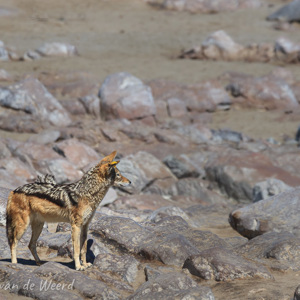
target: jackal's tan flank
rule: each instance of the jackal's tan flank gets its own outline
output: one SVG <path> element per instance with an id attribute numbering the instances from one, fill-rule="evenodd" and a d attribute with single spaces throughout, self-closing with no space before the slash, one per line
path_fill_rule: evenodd
<path id="1" fill-rule="evenodd" d="M 30 223 L 32 230 L 32 236 L 29 244 L 29 248 L 37 264 L 42 264 L 36 252 L 36 242 L 42 230 L 44 222 L 67 222 L 71 223 L 72 231 L 72 238 L 75 264 L 76 270 L 83 270 L 92 264 L 86 262 L 87 240 L 87 236 L 88 226 L 98 206 L 111 186 L 126 186 L 131 182 L 122 175 L 116 167 L 118 161 L 114 161 L 116 154 L 116 150 L 108 156 L 102 159 L 99 164 L 89 170 L 79 181 L 69 184 L 56 184 L 53 176 L 47 174 L 44 178 L 39 177 L 34 183 L 24 185 L 11 192 L 8 199 L 6 215 L 7 221 L 7 235 L 9 244 L 11 251 L 11 257 L 12 263 L 17 263 L 16 250 L 18 242 L 24 233 Z M 80 261 L 80 254 L 81 254 L 82 265 Z"/>

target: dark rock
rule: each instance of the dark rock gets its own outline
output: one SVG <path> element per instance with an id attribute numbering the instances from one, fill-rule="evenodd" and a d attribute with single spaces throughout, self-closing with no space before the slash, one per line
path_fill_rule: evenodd
<path id="1" fill-rule="evenodd" d="M 236 252 L 240 255 L 245 256 L 250 259 L 255 260 L 260 263 L 263 263 L 268 265 L 273 269 L 284 271 L 291 269 L 295 271 L 299 271 L 300 267 L 300 254 L 299 256 L 300 239 L 294 235 L 288 232 L 283 232 L 278 233 L 276 232 L 269 232 L 251 239 L 248 243 L 244 244 L 237 248 L 236 247 Z"/>
<path id="2" fill-rule="evenodd" d="M 49 262 L 34 270 L 33 274 L 46 279 L 51 280 L 56 283 L 65 283 L 65 285 L 71 286 L 75 292 L 79 293 L 80 297 L 84 298 L 107 299 L 120 299 L 120 295 L 109 288 L 102 282 L 91 278 L 80 272 L 77 272 L 69 268 L 58 263 Z M 68 299 L 68 297 L 65 298 Z"/>
<path id="3" fill-rule="evenodd" d="M 218 248 L 213 248 L 206 250 L 195 256 L 187 259 L 183 267 L 189 269 L 192 275 L 198 276 L 206 280 L 213 279 L 217 281 L 230 281 L 238 278 L 242 278 L 242 279 L 255 277 L 264 278 L 272 278 L 272 276 L 266 268 L 264 267 L 249 261 L 235 254 L 231 251 L 226 249 Z"/>
<path id="4" fill-rule="evenodd" d="M 166 264 L 173 265 L 181 267 L 187 258 L 198 253 L 202 250 L 218 245 L 226 248 L 228 244 L 212 233 L 192 229 L 181 217 L 175 216 L 161 218 L 157 219 L 157 223 L 150 222 L 144 225 L 137 223 L 130 219 L 118 217 L 110 217 L 106 216 L 100 217 L 95 216 L 90 227 L 92 231 L 99 235 L 104 236 L 106 240 L 112 241 L 129 252 L 141 255 L 149 259 L 154 259 L 159 260 Z"/>
<path id="5" fill-rule="evenodd" d="M 176 272 L 171 273 L 163 274 L 151 279 L 140 286 L 135 292 L 135 293 L 127 298 L 128 300 L 141 299 L 158 299 L 156 300 L 164 299 L 168 300 L 179 299 L 192 299 L 211 300 L 215 299 L 212 292 L 210 288 L 198 285 L 197 283 L 185 274 Z"/>
<path id="6" fill-rule="evenodd" d="M 185 156 L 175 157 L 172 155 L 168 155 L 163 161 L 166 165 L 172 172 L 177 178 L 192 177 L 197 177 L 200 175 L 190 162 L 185 159 Z"/>
<path id="7" fill-rule="evenodd" d="M 295 291 L 293 300 L 299 300 L 300 298 L 300 284 L 296 289 Z"/>
<path id="8" fill-rule="evenodd" d="M 138 273 L 139 262 L 134 258 L 128 255 L 123 255 L 121 256 L 113 254 L 108 253 L 104 253 L 96 256 L 93 266 L 98 270 L 102 272 L 108 272 L 113 276 L 117 276 L 122 280 L 130 284 L 132 284 L 136 280 Z"/>
<path id="9" fill-rule="evenodd" d="M 295 0 L 285 5 L 278 10 L 267 17 L 267 20 L 270 21 L 278 20 L 279 21 L 291 22 L 300 21 L 300 2 L 299 0 Z"/>
<path id="10" fill-rule="evenodd" d="M 299 200 L 300 202 L 299 194 L 300 188 L 296 188 L 291 190 L 283 192 L 280 194 L 236 210 L 230 213 L 229 220 L 232 227 L 245 237 L 250 238 L 257 236 L 269 231 L 277 231 L 275 232 L 287 231 L 299 235 L 300 222 L 298 217 L 299 213 Z"/>
<path id="11" fill-rule="evenodd" d="M 148 86 L 144 85 L 142 81 L 128 73 L 124 72 L 110 75 L 105 80 L 99 92 L 99 96 L 101 100 L 101 114 L 107 119 L 121 118 L 132 119 L 139 119 L 156 115 L 156 109 L 151 90 Z"/>

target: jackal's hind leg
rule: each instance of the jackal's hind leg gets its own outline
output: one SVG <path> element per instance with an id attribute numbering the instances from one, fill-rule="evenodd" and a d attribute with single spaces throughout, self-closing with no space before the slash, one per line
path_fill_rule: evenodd
<path id="1" fill-rule="evenodd" d="M 43 228 L 44 222 L 43 222 L 35 220 L 31 222 L 32 234 L 30 242 L 28 246 L 35 260 L 37 265 L 41 265 L 41 261 L 39 257 L 38 256 L 36 249 L 36 243 L 41 233 Z"/>
<path id="2" fill-rule="evenodd" d="M 18 215 L 15 217 L 12 215 L 9 216 L 10 219 L 9 224 L 6 225 L 10 228 L 7 228 L 9 244 L 11 252 L 11 259 L 12 263 L 17 263 L 17 256 L 16 252 L 17 248 L 17 245 L 19 241 L 22 237 L 26 230 L 29 224 L 29 216 L 25 216 L 25 214 L 22 216 Z"/>

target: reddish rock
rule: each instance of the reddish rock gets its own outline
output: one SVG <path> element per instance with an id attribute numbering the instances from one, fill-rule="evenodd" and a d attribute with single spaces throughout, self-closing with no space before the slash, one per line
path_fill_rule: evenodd
<path id="1" fill-rule="evenodd" d="M 139 79 L 128 73 L 124 72 L 110 75 L 105 79 L 99 92 L 99 94 L 101 101 L 101 114 L 107 119 L 121 118 L 132 119 L 139 119 L 156 115 L 156 109 L 152 94 L 151 89 L 147 86 Z"/>
<path id="2" fill-rule="evenodd" d="M 257 77 L 237 78 L 233 79 L 227 87 L 227 91 L 228 89 L 234 97 L 242 97 L 246 105 L 250 107 L 263 108 L 271 110 L 272 109 L 294 109 L 299 106 L 298 102 L 292 89 L 283 79 L 275 78 L 272 76 L 266 75 L 268 76 L 261 77 L 255 78 Z"/>
<path id="3" fill-rule="evenodd" d="M 69 162 L 70 162 L 79 169 L 83 168 L 89 164 L 89 163 L 98 159 L 99 159 L 99 155 L 98 154 L 95 150 L 83 143 L 82 143 L 75 139 L 68 139 L 63 141 L 56 144 L 58 148 L 62 151 Z"/>
<path id="4" fill-rule="evenodd" d="M 192 85 L 184 85 L 173 82 L 169 82 L 164 80 L 154 80 L 148 83 L 152 89 L 155 100 L 163 100 L 167 101 L 171 98 L 175 98 L 181 100 L 186 106 L 189 111 L 203 112 L 208 111 L 214 111 L 221 108 L 230 105 L 231 100 L 227 93 L 219 82 L 215 80 L 208 81 Z"/>
<path id="5" fill-rule="evenodd" d="M 171 98 L 167 100 L 168 110 L 170 117 L 174 118 L 179 117 L 181 117 L 187 114 L 187 109 L 185 104 L 182 100 L 175 98 Z"/>
<path id="6" fill-rule="evenodd" d="M 55 95 L 67 96 L 71 98 L 79 98 L 84 97 L 90 95 L 97 95 L 100 85 L 95 77 L 89 73 L 83 72 L 65 72 L 55 73 L 43 72 L 38 75 L 38 79 L 46 86 L 49 91 Z"/>
<path id="7" fill-rule="evenodd" d="M 294 175 L 282 168 L 275 165 L 274 162 L 263 153 L 256 153 L 248 151 L 235 150 L 231 148 L 220 147 L 220 150 L 210 148 L 210 151 L 214 153 L 213 155 L 208 153 L 203 155 L 207 157 L 207 162 L 205 168 L 207 179 L 216 185 L 227 195 L 238 200 L 248 200 L 252 201 L 252 190 L 255 184 L 268 178 L 276 178 L 291 186 L 296 186 L 300 185 L 300 177 Z M 219 154 L 215 151 L 217 150 Z"/>

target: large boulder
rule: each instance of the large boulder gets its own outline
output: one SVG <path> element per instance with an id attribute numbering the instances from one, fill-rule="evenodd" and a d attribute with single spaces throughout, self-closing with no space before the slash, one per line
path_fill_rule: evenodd
<path id="1" fill-rule="evenodd" d="M 33 78 L 28 78 L 20 82 L 7 88 L 0 88 L 0 106 L 11 110 L 5 110 L 5 114 L 12 114 L 12 109 L 20 112 L 19 116 L 22 121 L 22 117 L 28 118 L 30 115 L 30 120 L 41 123 L 43 128 L 51 125 L 61 127 L 68 126 L 71 122 L 70 116 L 57 99 L 50 94 L 41 82 Z"/>
<path id="2" fill-rule="evenodd" d="M 248 238 L 253 238 L 264 233 L 271 231 L 281 232 L 282 231 L 287 231 L 293 233 L 297 236 L 299 236 L 300 220 L 299 221 L 300 205 L 300 188 L 298 187 L 291 190 L 286 191 L 280 194 L 255 203 L 242 208 L 240 208 L 231 212 L 229 217 L 229 221 L 232 227 L 242 235 Z"/>
<path id="3" fill-rule="evenodd" d="M 212 248 L 202 252 L 198 255 L 187 259 L 184 265 L 184 268 L 188 268 L 191 273 L 204 279 L 213 279 L 217 281 L 228 281 L 233 280 L 238 278 L 242 279 L 251 277 L 268 278 L 272 278 L 272 276 L 266 268 L 245 259 L 235 254 L 230 250 L 223 249 L 219 248 Z"/>
<path id="4" fill-rule="evenodd" d="M 125 189 L 131 193 L 138 193 L 143 192 L 147 193 L 164 194 L 168 194 L 169 189 L 177 180 L 171 171 L 159 160 L 154 156 L 147 152 L 143 151 L 140 151 L 135 154 L 130 155 L 122 159 L 120 163 L 118 164 L 118 168 L 124 176 L 130 179 L 133 184 Z"/>
<path id="5" fill-rule="evenodd" d="M 299 22 L 300 20 L 300 2 L 299 0 L 295 0 L 285 5 L 267 17 L 267 20 L 270 21 L 279 20 L 277 21 L 294 22 Z"/>
<path id="6" fill-rule="evenodd" d="M 126 72 L 109 75 L 104 81 L 99 92 L 99 96 L 101 100 L 101 114 L 106 119 L 124 118 L 132 120 L 133 119 L 139 119 L 156 115 L 156 109 L 152 94 L 150 87 L 145 85 L 141 80 Z"/>

